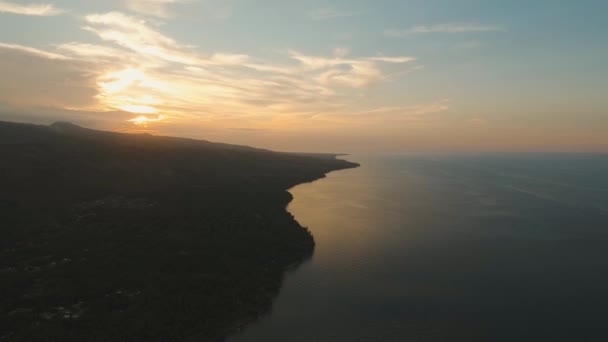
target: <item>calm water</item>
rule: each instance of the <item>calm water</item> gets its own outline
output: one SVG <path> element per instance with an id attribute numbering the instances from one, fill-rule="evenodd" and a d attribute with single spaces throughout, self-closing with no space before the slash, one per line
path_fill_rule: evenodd
<path id="1" fill-rule="evenodd" d="M 262 341 L 608 341 L 608 156 L 560 155 L 445 156 L 435 155 L 409 155 L 355 156 L 346 158 L 363 164 L 361 168 L 331 173 L 328 178 L 291 189 L 295 198 L 289 208 L 301 224 L 311 229 L 318 243 L 312 260 L 286 276 L 281 293 L 275 302 L 272 313 L 232 338 L 231 342 Z"/>

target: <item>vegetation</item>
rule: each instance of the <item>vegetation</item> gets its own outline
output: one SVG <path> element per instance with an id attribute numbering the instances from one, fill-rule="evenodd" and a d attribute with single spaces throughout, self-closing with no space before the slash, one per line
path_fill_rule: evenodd
<path id="1" fill-rule="evenodd" d="M 95 131 L 64 123 L 42 126 L 0 122 L 0 291 L 0 341 L 215 341 L 269 310 L 280 288 L 282 276 L 289 266 L 298 264 L 311 255 L 315 244 L 310 232 L 299 225 L 284 208 L 291 198 L 286 189 L 303 182 L 313 181 L 329 171 L 357 166 L 329 155 L 298 155 L 185 139 Z"/>

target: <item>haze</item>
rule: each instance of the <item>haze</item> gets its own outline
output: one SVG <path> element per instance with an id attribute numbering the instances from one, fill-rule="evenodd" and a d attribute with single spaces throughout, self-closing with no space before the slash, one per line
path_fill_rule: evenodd
<path id="1" fill-rule="evenodd" d="M 0 0 L 0 120 L 41 123 L 63 120 L 100 129 L 190 137 L 290 151 L 570 151 L 608 152 L 608 116 L 604 99 L 608 91 L 606 2 L 602 1 L 414 1 L 410 0 L 356 1 L 145 0 L 57 1 L 50 3 Z"/>

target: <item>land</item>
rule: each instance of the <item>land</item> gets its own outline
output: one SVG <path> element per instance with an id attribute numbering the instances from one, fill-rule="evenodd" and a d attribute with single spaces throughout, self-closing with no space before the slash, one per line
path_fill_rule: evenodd
<path id="1" fill-rule="evenodd" d="M 0 341 L 217 341 L 267 312 L 279 291 L 285 271 L 311 257 L 315 241 L 307 229 L 300 226 L 285 209 L 292 197 L 286 190 L 300 183 L 314 181 L 331 171 L 358 166 L 330 155 L 280 153 L 246 147 L 142 134 L 123 134 L 90 130 L 66 122 L 45 126 L 0 122 L 0 320 Z"/>

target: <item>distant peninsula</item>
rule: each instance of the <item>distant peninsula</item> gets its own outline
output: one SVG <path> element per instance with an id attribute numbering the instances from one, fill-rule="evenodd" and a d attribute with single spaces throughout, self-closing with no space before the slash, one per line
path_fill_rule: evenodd
<path id="1" fill-rule="evenodd" d="M 0 341 L 217 341 L 268 311 L 279 291 L 285 270 L 304 261 L 313 253 L 314 241 L 309 231 L 299 225 L 285 209 L 292 197 L 286 190 L 298 184 L 319 179 L 329 172 L 359 166 L 330 154 L 292 154 L 198 140 L 135 134 L 125 134 L 87 129 L 70 123 L 56 123 L 49 126 L 0 122 L 0 283 Z"/>

